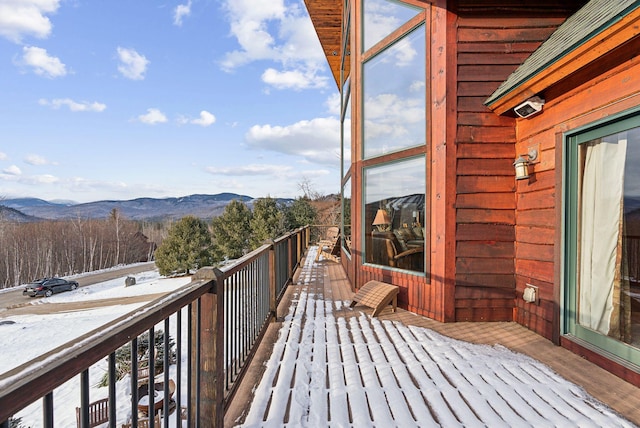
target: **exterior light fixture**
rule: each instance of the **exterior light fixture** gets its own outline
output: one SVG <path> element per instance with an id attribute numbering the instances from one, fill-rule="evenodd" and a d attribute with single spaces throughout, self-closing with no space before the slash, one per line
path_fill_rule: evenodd
<path id="1" fill-rule="evenodd" d="M 538 156 L 538 151 L 534 149 L 525 154 L 522 154 L 517 158 L 513 164 L 515 171 L 515 176 L 516 180 L 520 180 L 527 179 L 530 177 L 528 168 L 530 163 L 536 160 Z"/>
<path id="2" fill-rule="evenodd" d="M 514 108 L 514 111 L 519 117 L 526 118 L 530 117 L 542 111 L 545 100 L 536 96 L 531 98 L 519 105 Z"/>
<path id="3" fill-rule="evenodd" d="M 372 225 L 376 227 L 378 231 L 388 231 L 391 224 L 391 221 L 387 212 L 385 209 L 380 208 L 377 212 Z"/>

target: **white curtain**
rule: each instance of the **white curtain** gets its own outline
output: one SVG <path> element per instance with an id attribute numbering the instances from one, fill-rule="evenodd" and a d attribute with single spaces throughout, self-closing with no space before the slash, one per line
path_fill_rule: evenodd
<path id="1" fill-rule="evenodd" d="M 605 141 L 585 142 L 585 156 L 580 195 L 580 232 L 579 259 L 578 320 L 579 324 L 605 334 L 609 333 L 611 316 L 614 309 L 614 286 L 617 270 L 621 267 L 617 263 L 619 236 L 621 231 L 624 173 L 627 141 L 624 132 L 614 139 L 610 137 Z"/>

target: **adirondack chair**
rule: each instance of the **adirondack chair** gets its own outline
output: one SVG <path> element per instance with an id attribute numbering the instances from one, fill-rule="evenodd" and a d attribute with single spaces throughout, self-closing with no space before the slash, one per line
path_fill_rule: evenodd
<path id="1" fill-rule="evenodd" d="M 109 421 L 109 414 L 108 397 L 100 400 L 93 402 L 89 404 L 89 427 L 95 427 L 103 424 Z M 80 427 L 81 425 L 81 408 L 76 407 L 76 412 L 77 426 Z"/>
<path id="2" fill-rule="evenodd" d="M 137 427 L 140 428 L 148 428 L 150 425 L 149 418 L 140 418 L 137 423 Z M 159 415 L 154 416 L 154 426 L 158 428 L 159 428 L 163 425 L 161 425 L 161 420 Z M 122 424 L 122 428 L 131 428 L 133 424 L 129 423 L 124 423 L 126 424 Z"/>
<path id="3" fill-rule="evenodd" d="M 315 261 L 319 261 L 321 255 L 326 259 L 337 261 L 339 257 L 340 251 L 340 231 L 338 227 L 330 227 L 327 231 L 327 237 L 323 239 L 318 242 L 318 252 L 317 250 Z"/>

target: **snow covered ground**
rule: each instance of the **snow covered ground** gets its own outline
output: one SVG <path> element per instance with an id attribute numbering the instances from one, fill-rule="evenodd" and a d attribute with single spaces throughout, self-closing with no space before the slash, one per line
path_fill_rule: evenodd
<path id="1" fill-rule="evenodd" d="M 281 427 L 286 420 L 289 427 L 544 427 L 630 427 L 634 425 L 594 399 L 578 386 L 567 381 L 538 361 L 500 346 L 477 345 L 448 338 L 431 330 L 373 318 L 355 308 L 355 316 L 348 318 L 334 315 L 351 302 L 330 302 L 317 292 L 303 287 L 290 308 L 243 427 Z M 308 254 L 301 276 L 303 283 L 312 283 L 314 277 L 325 275 L 313 261 L 316 254 Z"/>
<path id="2" fill-rule="evenodd" d="M 4 344 L 0 357 L 0 367 L 7 371 L 24 363 L 46 352 L 119 317 L 147 303 L 142 302 L 133 304 L 97 307 L 96 309 L 54 313 L 47 315 L 31 315 L 11 316 L 2 320 L 14 323 L 0 325 L 0 343 Z M 191 277 L 166 278 L 159 275 L 157 271 L 149 271 L 135 275 L 136 285 L 125 287 L 125 276 L 93 285 L 80 288 L 74 291 L 57 294 L 49 298 L 34 300 L 33 304 L 42 305 L 128 297 L 153 294 L 172 291 L 190 282 Z M 54 414 L 56 427 L 76 427 L 75 408 L 80 404 L 79 375 L 54 390 Z M 128 376 L 117 383 L 118 423 L 124 423 L 130 419 L 130 380 Z M 93 366 L 90 372 L 91 402 L 108 396 L 108 389 L 95 387 L 107 369 L 106 359 Z M 23 426 L 35 428 L 42 426 L 42 402 L 38 401 L 14 416 L 21 418 Z M 171 377 L 175 378 L 175 365 L 169 370 Z M 171 337 L 176 338 L 175 323 L 174 330 L 170 332 Z"/>
<path id="3" fill-rule="evenodd" d="M 543 364 L 499 346 L 474 345 L 445 337 L 430 330 L 377 319 L 355 310 L 356 317 L 345 319 L 334 314 L 349 302 L 332 302 L 315 293 L 303 291 L 297 295 L 289 309 L 262 380 L 255 392 L 255 398 L 243 427 L 281 427 L 286 413 L 288 420 L 287 427 L 480 427 L 634 427 L 630 423 L 588 395 L 579 387 L 563 379 Z M 0 358 L 0 367 L 12 367 L 134 309 L 137 305 L 121 305 L 43 316 L 17 316 L 9 319 L 16 324 L 0 325 L 0 339 L 4 345 Z M 190 278 L 162 278 L 154 271 L 136 275 L 137 285 L 124 288 L 124 277 L 44 299 L 41 304 L 89 299 L 103 299 L 172 290 L 189 282 Z M 79 379 L 75 378 L 54 391 L 55 427 L 76 427 L 75 408 L 80 402 Z M 118 426 L 130 418 L 129 377 L 117 383 Z M 19 412 L 24 426 L 41 427 L 42 410 L 39 402 Z M 300 276 L 303 282 L 323 273 L 321 265 L 314 262 L 315 250 L 312 246 Z M 90 384 L 94 386 L 106 371 L 106 362 L 102 361 L 90 370 Z M 91 402 L 107 396 L 107 388 L 92 387 Z M 175 379 L 175 366 L 168 371 Z M 177 337 L 173 326 L 171 337 Z M 176 427 L 171 417 L 169 426 Z"/>

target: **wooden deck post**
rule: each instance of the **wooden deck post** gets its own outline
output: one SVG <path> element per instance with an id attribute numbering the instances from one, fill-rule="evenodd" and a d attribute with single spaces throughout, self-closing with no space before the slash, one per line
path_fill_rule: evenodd
<path id="1" fill-rule="evenodd" d="M 201 297 L 200 326 L 200 367 L 195 367 L 200 373 L 200 402 L 196 404 L 199 406 L 199 426 L 223 427 L 224 415 L 224 336 L 225 332 L 224 325 L 224 275 L 219 269 L 211 267 L 198 269 L 192 280 L 212 280 L 212 286 L 210 292 Z"/>
<path id="2" fill-rule="evenodd" d="M 292 280 L 295 266 L 294 267 L 293 258 L 295 251 L 296 250 L 292 247 L 294 243 L 292 239 L 288 239 L 287 242 L 288 253 L 287 256 L 287 279 L 288 281 Z"/>
<path id="3" fill-rule="evenodd" d="M 277 301 L 276 266 L 275 241 L 270 240 L 266 242 L 270 244 L 269 257 L 269 309 L 272 316 L 272 321 L 276 321 L 277 317 Z"/>

